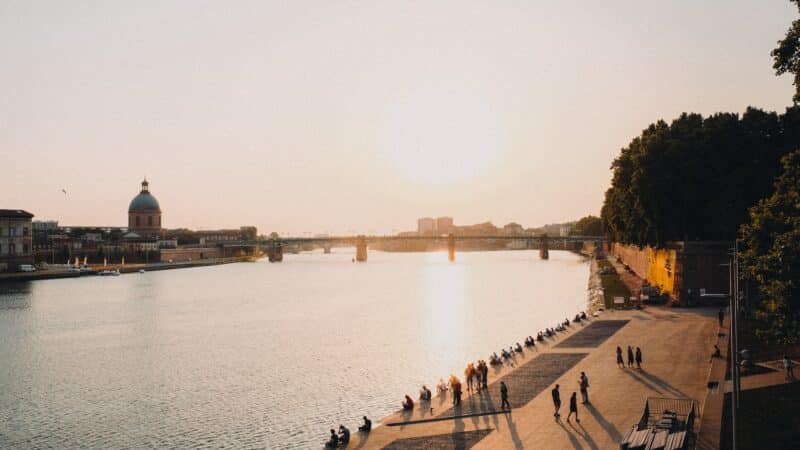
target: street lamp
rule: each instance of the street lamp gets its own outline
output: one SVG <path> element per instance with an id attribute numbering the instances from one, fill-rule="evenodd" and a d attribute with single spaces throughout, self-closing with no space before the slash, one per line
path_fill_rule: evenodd
<path id="1" fill-rule="evenodd" d="M 729 298 L 730 318 L 731 322 L 730 327 L 731 379 L 732 384 L 731 397 L 732 442 L 732 450 L 738 449 L 737 440 L 737 413 L 739 406 L 740 378 L 740 374 L 738 346 L 738 311 L 739 307 L 738 300 L 738 246 L 736 243 L 729 254 L 729 263 L 720 265 L 729 267 Z"/>

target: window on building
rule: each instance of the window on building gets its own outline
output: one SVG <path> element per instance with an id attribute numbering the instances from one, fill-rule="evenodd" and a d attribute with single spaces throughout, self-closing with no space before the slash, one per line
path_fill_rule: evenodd
<path id="1" fill-rule="evenodd" d="M 140 216 L 136 216 L 135 219 L 135 223 L 138 228 L 140 225 Z"/>
<path id="2" fill-rule="evenodd" d="M 4 254 L 3 253 L 2 248 L 2 244 L 0 244 L 0 255 Z"/>
<path id="3" fill-rule="evenodd" d="M 148 216 L 148 226 L 153 226 L 153 216 Z"/>
<path id="4" fill-rule="evenodd" d="M 29 249 L 27 244 L 23 244 L 23 254 L 27 254 L 29 253 Z"/>
<path id="5" fill-rule="evenodd" d="M 23 227 L 23 236 L 27 236 L 29 234 L 29 230 L 28 227 Z"/>
<path id="6" fill-rule="evenodd" d="M 16 231 L 15 227 L 10 227 L 9 230 L 9 236 L 12 237 L 16 236 Z"/>
<path id="7" fill-rule="evenodd" d="M 3 236 L 3 229 L 4 228 L 0 227 L 0 236 Z"/>
<path id="8" fill-rule="evenodd" d="M 11 243 L 10 245 L 9 243 L 9 255 L 14 255 L 16 252 L 15 244 Z"/>

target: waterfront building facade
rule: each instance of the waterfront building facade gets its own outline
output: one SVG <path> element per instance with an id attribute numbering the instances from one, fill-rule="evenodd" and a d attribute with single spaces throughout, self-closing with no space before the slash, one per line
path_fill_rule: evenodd
<path id="1" fill-rule="evenodd" d="M 16 271 L 20 265 L 33 263 L 32 220 L 33 214 L 23 210 L 0 209 L 0 271 Z"/>
<path id="2" fill-rule="evenodd" d="M 444 216 L 436 218 L 436 231 L 441 234 L 449 234 L 454 231 L 454 227 L 453 218 Z"/>
<path id="3" fill-rule="evenodd" d="M 146 179 L 141 182 L 141 191 L 130 203 L 128 211 L 128 229 L 143 237 L 157 237 L 160 233 L 162 225 L 161 221 L 162 217 L 162 213 L 158 200 L 149 192 L 149 184 Z"/>
<path id="4" fill-rule="evenodd" d="M 506 224 L 503 228 L 503 234 L 508 235 L 520 235 L 524 233 L 524 227 L 518 223 L 513 222 Z"/>
<path id="5" fill-rule="evenodd" d="M 420 234 L 428 234 L 434 232 L 436 229 L 436 223 L 435 219 L 429 217 L 426 217 L 418 219 L 418 223 L 417 232 Z"/>

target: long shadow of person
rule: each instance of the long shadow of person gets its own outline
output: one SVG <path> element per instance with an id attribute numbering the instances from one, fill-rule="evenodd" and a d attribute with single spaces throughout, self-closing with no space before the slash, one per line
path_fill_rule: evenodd
<path id="1" fill-rule="evenodd" d="M 655 375 L 642 370 L 638 372 L 633 373 L 645 379 L 658 386 L 669 393 L 669 394 L 681 397 L 689 397 L 684 393 Z"/>
<path id="2" fill-rule="evenodd" d="M 609 435 L 613 441 L 618 442 L 620 441 L 622 437 L 620 433 L 613 424 L 607 421 L 597 409 L 591 404 L 586 404 L 585 408 L 594 418 L 598 423 Z"/>
<path id="3" fill-rule="evenodd" d="M 573 448 L 577 450 L 582 450 L 583 448 L 580 442 L 572 431 L 565 426 L 563 422 L 559 421 L 558 424 L 567 435 Z"/>
<path id="4" fill-rule="evenodd" d="M 629 370 L 625 370 L 622 372 L 634 380 L 640 383 L 649 389 L 659 394 L 663 394 L 662 390 L 656 385 L 651 383 L 642 377 L 637 375 L 634 371 Z"/>
<path id="5" fill-rule="evenodd" d="M 580 435 L 587 443 L 590 449 L 594 450 L 598 450 L 599 448 L 596 443 L 588 433 L 585 429 L 582 424 L 578 423 L 577 426 L 576 431 L 578 431 Z"/>
<path id="6" fill-rule="evenodd" d="M 522 449 L 523 445 L 519 437 L 516 427 L 510 414 L 506 414 L 505 417 L 510 434 L 513 442 L 516 449 Z"/>

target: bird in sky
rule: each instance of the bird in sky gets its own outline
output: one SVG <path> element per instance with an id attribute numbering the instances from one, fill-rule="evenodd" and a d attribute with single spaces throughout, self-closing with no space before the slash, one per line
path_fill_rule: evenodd
<path id="1" fill-rule="evenodd" d="M 63 189 L 62 187 L 61 191 L 66 195 L 67 193 L 66 189 Z"/>

